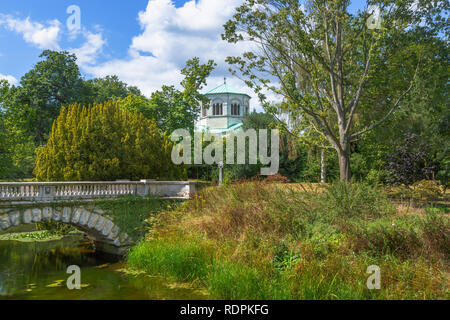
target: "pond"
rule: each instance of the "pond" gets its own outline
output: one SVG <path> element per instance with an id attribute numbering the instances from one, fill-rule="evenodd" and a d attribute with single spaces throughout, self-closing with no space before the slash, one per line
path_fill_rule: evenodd
<path id="1" fill-rule="evenodd" d="M 126 271 L 126 265 L 119 257 L 95 252 L 93 244 L 81 235 L 70 235 L 58 240 L 41 242 L 37 241 L 26 242 L 6 240 L 0 240 L 0 299 L 41 300 L 70 300 L 74 299 L 101 300 L 130 300 L 161 300 L 208 299 L 206 293 L 193 289 L 188 286 L 167 281 L 159 277 L 154 277 L 143 274 L 134 274 Z M 68 290 L 66 283 L 69 276 L 66 272 L 69 265 L 78 265 L 81 269 L 81 278 L 82 288 L 78 290 Z"/>

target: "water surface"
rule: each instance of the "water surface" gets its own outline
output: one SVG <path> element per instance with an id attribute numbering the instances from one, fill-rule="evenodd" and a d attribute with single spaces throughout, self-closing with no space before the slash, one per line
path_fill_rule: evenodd
<path id="1" fill-rule="evenodd" d="M 116 256 L 96 253 L 93 244 L 85 239 L 80 235 L 72 235 L 56 241 L 38 242 L 0 241 L 0 299 L 53 299 L 58 300 L 81 299 L 135 299 L 139 300 L 152 299 L 162 300 L 169 299 L 207 299 L 207 294 L 180 284 L 172 283 L 159 277 L 153 277 L 143 274 L 131 274 L 125 271 L 127 266 Z M 78 265 L 81 269 L 82 290 L 69 290 L 65 284 L 70 274 L 66 273 L 67 267 L 71 265 Z"/>

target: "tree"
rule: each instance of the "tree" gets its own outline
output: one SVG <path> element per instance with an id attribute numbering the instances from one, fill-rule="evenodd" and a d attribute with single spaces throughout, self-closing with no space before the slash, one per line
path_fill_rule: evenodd
<path id="1" fill-rule="evenodd" d="M 109 181 L 119 179 L 129 179 L 133 180 L 145 178 L 167 180 L 181 179 L 185 177 L 185 173 L 182 167 L 175 166 L 171 160 L 172 144 L 167 135 L 161 135 L 157 129 L 155 123 L 147 119 L 140 113 L 134 113 L 121 109 L 117 103 L 110 102 L 103 104 L 98 104 L 91 107 L 86 107 L 76 104 L 64 107 L 53 125 L 50 137 L 46 145 L 38 150 L 37 155 L 35 173 L 37 179 L 41 181 Z"/>
<path id="2" fill-rule="evenodd" d="M 87 99 L 89 101 L 84 101 L 82 102 L 96 104 L 105 102 L 110 101 L 116 101 L 119 99 L 124 99 L 129 95 L 142 96 L 141 92 L 138 88 L 134 86 L 130 86 L 123 82 L 115 75 L 111 76 L 107 76 L 103 78 L 96 78 L 85 82 Z"/>
<path id="3" fill-rule="evenodd" d="M 376 180 L 382 182 L 386 181 L 386 159 L 389 153 L 393 153 L 395 146 L 404 143 L 404 137 L 405 133 L 418 135 L 429 148 L 428 153 L 431 161 L 435 163 L 439 169 L 435 177 L 445 185 L 450 177 L 449 164 L 450 141 L 449 120 L 450 120 L 448 71 L 450 67 L 450 49 L 445 39 L 433 38 L 426 39 L 422 38 L 420 42 L 424 48 L 421 58 L 421 67 L 418 72 L 415 85 L 396 112 L 385 122 L 389 130 L 382 126 L 377 128 L 366 134 L 352 146 L 352 168 L 357 178 L 362 179 L 368 177 L 372 180 Z M 357 113 L 358 123 L 360 127 L 366 126 L 381 116 L 381 110 L 371 109 L 370 105 L 385 93 L 380 90 L 383 86 L 376 87 L 376 82 L 366 88 L 370 91 L 369 99 L 362 99 L 360 111 Z M 391 75 L 384 75 L 385 81 L 391 84 L 396 83 Z M 415 30 L 411 37 L 420 38 L 421 30 Z M 408 51 L 409 47 L 402 49 Z"/>
<path id="4" fill-rule="evenodd" d="M 208 103 L 209 101 L 207 97 L 200 92 L 206 84 L 206 80 L 217 65 L 214 60 L 210 60 L 205 64 L 200 64 L 200 61 L 198 57 L 194 57 L 186 62 L 186 66 L 181 70 L 181 74 L 184 75 L 184 79 L 180 83 L 184 89 L 183 92 L 184 98 L 188 103 L 192 105 L 192 112 L 198 116 L 202 104 L 204 105 Z"/>
<path id="5" fill-rule="evenodd" d="M 14 120 L 23 124 L 26 134 L 33 137 L 37 146 L 45 143 L 53 121 L 57 117 L 62 106 L 77 102 L 82 95 L 84 88 L 80 72 L 76 63 L 76 56 L 65 51 L 59 52 L 45 50 L 39 57 L 45 59 L 37 63 L 34 68 L 24 75 L 20 82 L 20 86 L 15 89 L 15 93 L 11 102 L 8 106 L 8 112 Z"/>
<path id="6" fill-rule="evenodd" d="M 291 179 L 297 179 L 304 163 L 303 153 L 300 149 L 299 139 L 282 128 L 280 128 L 280 132 L 279 147 L 280 153 L 279 170 L 280 174 Z M 242 130 L 254 129 L 258 131 L 262 129 L 272 129 L 276 128 L 278 123 L 275 116 L 270 113 L 263 113 L 251 112 L 243 122 Z M 234 176 L 232 177 L 239 178 L 255 176 L 260 173 L 260 168 L 263 166 L 259 163 L 255 165 L 248 164 L 244 165 L 235 165 L 232 167 Z M 270 149 L 271 138 L 270 137 L 270 133 L 268 130 L 267 142 L 268 140 L 268 149 Z M 256 138 L 259 139 L 259 133 Z"/>
<path id="7" fill-rule="evenodd" d="M 6 177 L 12 166 L 12 163 L 10 151 L 10 142 L 7 135 L 7 128 L 6 128 L 4 112 L 0 109 L 0 179 Z"/>
<path id="8" fill-rule="evenodd" d="M 164 85 L 161 90 L 156 91 L 152 94 L 150 99 L 132 94 L 123 99 L 119 99 L 119 104 L 125 109 L 132 111 L 137 111 L 143 113 L 147 118 L 156 121 L 157 125 L 161 132 L 166 132 L 171 133 L 177 129 L 187 129 L 193 132 L 195 123 L 199 115 L 201 105 L 209 100 L 204 96 L 200 92 L 205 84 L 206 86 L 206 78 L 210 75 L 216 64 L 211 60 L 206 64 L 200 64 L 200 59 L 196 57 L 187 61 L 185 67 L 180 72 L 185 76 L 181 83 L 183 90 L 181 91 L 172 86 Z"/>
<path id="9" fill-rule="evenodd" d="M 27 178 L 32 176 L 32 170 L 34 166 L 34 143 L 32 138 L 28 136 L 23 124 L 23 119 L 11 117 L 9 105 L 11 105 L 16 89 L 13 85 L 12 87 L 5 81 L 0 79 L 0 178 Z"/>
<path id="10" fill-rule="evenodd" d="M 247 40 L 253 43 L 257 49 L 245 53 L 240 57 L 228 57 L 227 61 L 232 65 L 237 65 L 248 85 L 255 89 L 264 104 L 266 99 L 261 89 L 265 88 L 283 96 L 289 108 L 286 112 L 303 118 L 323 136 L 338 153 L 341 180 L 349 180 L 351 175 L 350 166 L 350 145 L 367 132 L 379 126 L 390 118 L 413 87 L 420 64 L 420 53 L 422 49 L 419 39 L 409 37 L 410 31 L 420 28 L 424 36 L 435 37 L 445 19 L 439 18 L 446 3 L 421 0 L 415 7 L 412 0 L 398 2 L 381 0 L 370 4 L 378 4 L 383 22 L 381 28 L 373 30 L 367 27 L 369 13 L 363 12 L 353 15 L 348 12 L 349 0 L 330 1 L 324 0 L 307 1 L 305 5 L 296 0 L 245 0 L 243 5 L 238 8 L 233 18 L 225 24 L 223 39 L 232 43 Z M 364 128 L 355 127 L 355 119 L 361 99 L 368 99 L 366 87 L 375 82 L 386 94 L 372 104 L 371 109 L 382 110 L 383 115 Z M 383 76 L 394 77 L 395 83 L 382 81 Z M 278 86 L 270 82 L 275 79 L 279 81 Z M 406 44 L 409 50 L 403 50 Z"/>

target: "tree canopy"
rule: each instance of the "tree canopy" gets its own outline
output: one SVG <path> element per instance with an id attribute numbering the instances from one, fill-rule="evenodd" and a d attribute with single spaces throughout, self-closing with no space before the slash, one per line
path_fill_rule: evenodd
<path id="1" fill-rule="evenodd" d="M 226 61 L 237 67 L 249 86 L 255 89 L 262 102 L 267 103 L 262 90 L 266 89 L 281 95 L 284 99 L 285 113 L 292 117 L 301 117 L 337 151 L 340 167 L 340 179 L 345 180 L 351 179 L 350 162 L 351 145 L 367 132 L 385 123 L 400 106 L 416 83 L 424 49 L 424 40 L 436 38 L 439 33 L 447 35 L 448 26 L 442 16 L 446 5 L 441 2 L 423 1 L 416 3 L 412 1 L 379 1 L 366 3 L 379 5 L 382 22 L 378 29 L 368 28 L 367 24 L 370 14 L 364 10 L 352 15 L 348 9 L 350 1 L 311 0 L 304 3 L 294 0 L 245 0 L 242 6 L 238 7 L 232 19 L 226 23 L 223 38 L 232 43 L 251 41 L 254 49 L 238 57 L 228 57 Z M 376 116 L 367 124 L 358 121 L 359 112 L 370 112 Z M 375 96 L 370 88 L 376 88 L 377 92 Z"/>
<path id="2" fill-rule="evenodd" d="M 182 167 L 175 166 L 171 160 L 172 144 L 167 135 L 161 135 L 157 128 L 155 123 L 147 119 L 140 113 L 134 113 L 121 109 L 117 103 L 110 102 L 103 104 L 98 104 L 91 107 L 87 107 L 76 104 L 61 108 L 60 114 L 54 124 L 47 144 L 38 150 L 37 155 L 35 173 L 38 180 L 45 181 L 109 181 L 119 179 L 129 179 L 133 180 L 145 178 L 152 179 L 175 180 L 184 178 L 185 174 Z"/>

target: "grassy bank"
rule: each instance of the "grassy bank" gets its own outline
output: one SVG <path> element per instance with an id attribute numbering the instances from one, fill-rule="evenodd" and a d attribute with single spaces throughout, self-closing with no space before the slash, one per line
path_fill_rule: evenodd
<path id="1" fill-rule="evenodd" d="M 334 184 L 328 187 L 305 189 L 282 184 L 269 184 L 262 182 L 251 182 L 241 184 L 203 189 L 197 197 L 176 210 L 167 211 L 152 220 L 152 227 L 145 240 L 133 249 L 127 258 L 131 267 L 205 287 L 213 297 L 224 299 L 450 299 L 449 290 L 450 225 L 447 212 L 433 207 L 418 211 L 399 212 L 381 189 L 361 184 Z M 369 290 L 366 285 L 367 269 L 371 265 L 378 265 L 381 271 L 381 290 Z"/>

